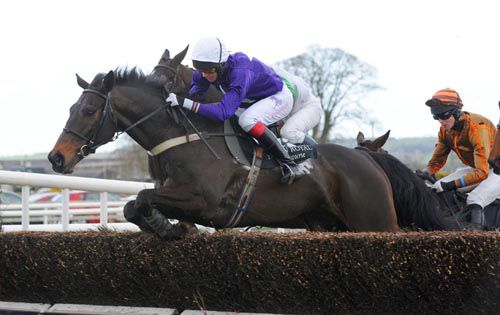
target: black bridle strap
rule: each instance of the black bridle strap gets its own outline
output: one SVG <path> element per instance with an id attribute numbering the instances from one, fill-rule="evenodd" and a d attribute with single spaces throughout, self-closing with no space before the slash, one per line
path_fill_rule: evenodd
<path id="1" fill-rule="evenodd" d="M 108 95 L 107 95 L 96 90 L 87 88 L 83 90 L 83 93 L 89 93 L 97 95 L 101 97 L 105 100 L 107 101 L 108 99 Z"/>
<path id="2" fill-rule="evenodd" d="M 156 64 L 158 65 L 154 67 L 154 70 L 158 68 L 161 68 L 169 70 L 173 72 L 174 74 L 174 76 L 172 82 L 169 89 L 173 91 L 177 84 L 178 76 L 179 76 L 180 64 L 175 68 L 172 67 L 168 65 L 162 64 Z"/>
<path id="3" fill-rule="evenodd" d="M 83 93 L 90 93 L 98 96 L 104 99 L 105 103 L 103 111 L 103 115 L 102 115 L 98 126 L 96 130 L 90 138 L 74 130 L 65 127 L 63 130 L 65 132 L 70 133 L 80 138 L 86 142 L 80 149 L 77 155 L 84 157 L 94 152 L 100 146 L 106 142 L 98 144 L 95 143 L 100 132 L 108 116 L 110 109 L 110 103 L 109 101 L 110 97 L 110 93 L 106 94 L 102 93 L 99 91 L 92 89 L 88 88 L 83 90 Z"/>
<path id="4" fill-rule="evenodd" d="M 123 133 L 125 133 L 143 122 L 150 118 L 161 110 L 165 108 L 161 106 L 160 106 L 157 108 L 152 112 L 143 117 L 128 127 L 124 130 L 118 133 L 117 134 L 114 138 L 115 141 L 117 137 Z"/>
<path id="5" fill-rule="evenodd" d="M 63 131 L 67 133 L 70 133 L 76 136 L 81 139 L 87 141 L 85 142 L 90 143 L 92 140 L 84 135 L 78 132 L 65 127 L 64 129 L 63 127 Z"/>

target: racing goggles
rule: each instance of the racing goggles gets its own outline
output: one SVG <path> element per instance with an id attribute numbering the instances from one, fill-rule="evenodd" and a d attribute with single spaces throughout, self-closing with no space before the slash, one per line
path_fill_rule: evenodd
<path id="1" fill-rule="evenodd" d="M 450 109 L 450 110 L 440 113 L 432 115 L 435 120 L 441 120 L 443 121 L 449 119 L 456 111 L 456 109 Z"/>

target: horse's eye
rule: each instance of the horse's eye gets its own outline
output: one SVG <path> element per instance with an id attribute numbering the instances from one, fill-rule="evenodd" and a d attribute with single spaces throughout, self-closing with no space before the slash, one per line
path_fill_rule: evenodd
<path id="1" fill-rule="evenodd" d="M 86 109 L 83 111 L 86 116 L 90 116 L 94 115 L 96 111 L 91 109 Z"/>

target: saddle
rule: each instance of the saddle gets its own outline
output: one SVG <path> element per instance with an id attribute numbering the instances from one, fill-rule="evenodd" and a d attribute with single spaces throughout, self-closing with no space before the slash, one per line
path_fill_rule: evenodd
<path id="1" fill-rule="evenodd" d="M 229 150 L 237 162 L 243 165 L 251 166 L 255 148 L 259 146 L 258 142 L 244 131 L 238 124 L 238 117 L 234 116 L 232 118 L 225 121 L 224 128 L 225 142 Z M 312 137 L 306 136 L 304 143 L 289 146 L 285 145 L 292 160 L 298 164 L 299 164 L 311 158 L 316 160 L 317 156 L 317 144 Z M 274 168 L 279 166 L 279 164 L 271 155 L 266 152 L 263 154 L 261 168 L 266 169 Z M 267 127 L 278 137 L 280 138 L 278 122 Z"/>
<path id="2" fill-rule="evenodd" d="M 465 193 L 460 191 L 444 191 L 446 192 L 437 193 L 442 203 L 446 204 L 451 213 L 455 217 L 459 217 L 463 216 L 466 206 L 466 199 L 467 197 Z M 488 230 L 493 230 L 500 231 L 500 199 L 496 199 L 496 200 L 484 208 L 485 221 L 485 225 Z M 465 221 L 469 221 L 469 218 L 465 217 Z"/>

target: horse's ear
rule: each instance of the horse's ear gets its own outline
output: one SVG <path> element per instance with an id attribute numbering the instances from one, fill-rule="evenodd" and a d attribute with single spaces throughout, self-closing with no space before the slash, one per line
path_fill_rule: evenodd
<path id="1" fill-rule="evenodd" d="M 115 81 L 114 71 L 110 70 L 103 79 L 103 81 L 102 81 L 104 89 L 106 93 L 110 91 L 113 88 Z"/>
<path id="2" fill-rule="evenodd" d="M 182 51 L 174 57 L 172 63 L 175 65 L 179 65 L 185 57 L 187 53 L 189 46 L 188 44 L 187 47 Z"/>
<path id="3" fill-rule="evenodd" d="M 388 130 L 385 134 L 379 137 L 373 141 L 373 144 L 378 148 L 382 148 L 383 146 L 386 142 L 389 136 L 390 132 L 390 130 Z"/>
<path id="4" fill-rule="evenodd" d="M 78 84 L 81 88 L 86 89 L 89 87 L 89 83 L 88 83 L 77 74 L 76 73 L 77 81 Z"/>
<path id="5" fill-rule="evenodd" d="M 165 49 L 165 50 L 161 58 L 161 59 L 168 60 L 170 59 L 170 53 L 168 49 Z"/>
<path id="6" fill-rule="evenodd" d="M 359 133 L 358 131 L 358 134 L 356 138 L 358 146 L 359 145 L 361 145 L 365 140 L 364 134 L 360 131 Z"/>

